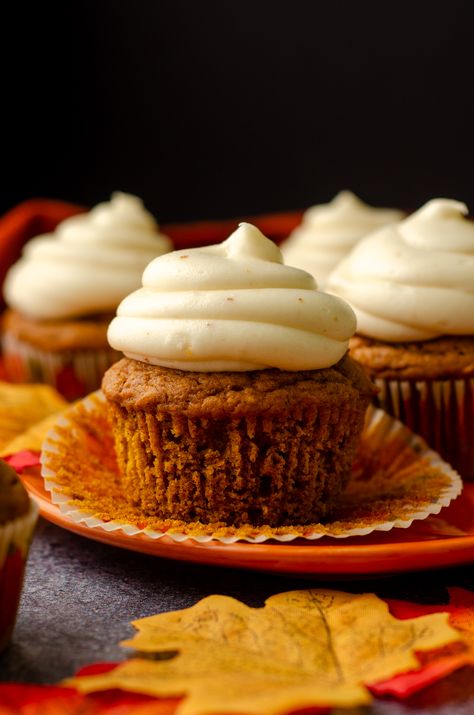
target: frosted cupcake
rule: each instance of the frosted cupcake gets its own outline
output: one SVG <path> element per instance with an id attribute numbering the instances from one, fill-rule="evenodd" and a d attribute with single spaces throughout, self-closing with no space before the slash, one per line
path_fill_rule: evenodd
<path id="1" fill-rule="evenodd" d="M 5 647 L 10 639 L 16 618 L 27 555 L 38 513 L 37 505 L 30 499 L 13 469 L 0 459 L 0 651 Z"/>
<path id="2" fill-rule="evenodd" d="M 122 298 L 140 285 L 141 275 L 146 265 L 155 257 L 171 249 L 171 241 L 160 232 L 154 219 L 144 208 L 140 199 L 123 193 L 114 193 L 110 201 L 100 204 L 87 213 L 71 217 L 60 223 L 54 233 L 40 236 L 28 242 L 20 259 L 8 272 L 4 285 L 4 296 L 9 309 L 4 316 L 2 344 L 7 375 L 10 380 L 18 382 L 46 382 L 52 384 L 68 398 L 73 399 L 97 388 L 105 369 L 120 357 L 120 353 L 109 348 L 106 336 L 108 324 Z"/>
<path id="3" fill-rule="evenodd" d="M 310 523 L 327 516 L 346 484 L 363 425 L 365 412 L 373 391 L 362 369 L 347 356 L 348 340 L 355 330 L 355 316 L 346 302 L 318 291 L 311 274 L 283 265 L 280 250 L 251 225 L 243 224 L 223 244 L 174 252 L 151 261 L 143 275 L 143 287 L 123 300 L 109 329 L 109 343 L 127 356 L 106 371 L 102 386 L 108 402 L 125 494 L 145 514 L 190 522 L 269 525 Z"/>
<path id="4" fill-rule="evenodd" d="M 341 262 L 329 278 L 327 289 L 346 299 L 356 311 L 358 336 L 351 341 L 351 355 L 365 366 L 380 388 L 378 399 L 382 407 L 420 434 L 467 479 L 474 478 L 474 224 L 465 218 L 468 212 L 464 204 L 446 199 L 437 199 L 429 202 L 417 212 L 403 221 L 380 230 L 360 242 L 346 259 Z"/>
<path id="5" fill-rule="evenodd" d="M 340 261 L 362 237 L 386 224 L 400 220 L 403 216 L 403 212 L 393 209 L 372 207 L 364 203 L 349 191 L 342 191 L 329 203 L 311 207 L 304 213 L 301 225 L 296 228 L 281 246 L 282 252 L 286 263 L 309 271 L 317 280 L 320 287 L 324 286 L 328 275 Z"/>

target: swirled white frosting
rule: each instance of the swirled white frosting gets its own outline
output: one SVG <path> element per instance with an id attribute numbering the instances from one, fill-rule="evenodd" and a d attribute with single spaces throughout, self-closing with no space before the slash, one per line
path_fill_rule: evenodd
<path id="1" fill-rule="evenodd" d="M 7 304 L 27 316 L 38 319 L 60 319 L 114 311 L 122 298 L 139 286 L 144 268 L 155 257 L 171 250 L 171 240 L 158 231 L 158 226 L 151 214 L 144 209 L 142 201 L 134 196 L 118 192 L 113 194 L 110 201 L 99 204 L 89 212 L 68 218 L 59 224 L 53 233 L 39 236 L 28 242 L 19 261 L 8 272 L 4 285 L 4 294 Z"/>
<path id="2" fill-rule="evenodd" d="M 393 209 L 371 207 L 364 203 L 349 191 L 341 191 L 330 203 L 313 206 L 305 212 L 301 223 L 281 246 L 282 253 L 287 264 L 302 268 L 312 273 L 322 288 L 329 274 L 340 260 L 347 254 L 359 239 L 386 224 L 400 220 L 403 216 L 403 212 Z"/>
<path id="3" fill-rule="evenodd" d="M 337 267 L 329 278 L 327 289 L 347 300 L 355 310 L 358 323 L 357 332 L 366 336 L 390 342 L 416 341 L 429 339 L 444 335 L 474 335 L 474 223 L 463 217 L 469 212 L 463 203 L 446 199 L 434 199 L 405 220 L 379 230 L 361 241 Z"/>
<path id="4" fill-rule="evenodd" d="M 304 271 L 283 265 L 280 249 L 250 224 L 241 225 L 223 244 L 173 252 L 153 260 L 143 273 L 143 287 L 124 299 L 118 309 L 116 318 L 110 323 L 108 336 L 110 344 L 131 358 L 166 367 L 203 372 L 224 371 L 244 371 L 274 367 L 284 370 L 309 370 L 330 367 L 346 353 L 349 338 L 355 332 L 355 316 L 347 303 L 335 297 L 318 291 L 313 277 Z"/>

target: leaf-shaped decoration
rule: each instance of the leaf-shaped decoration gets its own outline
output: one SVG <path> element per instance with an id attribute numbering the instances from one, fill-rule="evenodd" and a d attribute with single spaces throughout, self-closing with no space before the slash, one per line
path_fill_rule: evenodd
<path id="1" fill-rule="evenodd" d="M 176 710 L 176 704 L 175 700 L 157 699 L 144 695 L 123 692 L 119 690 L 87 695 L 83 695 L 72 689 L 62 687 L 7 683 L 0 683 L 0 715 L 174 715 Z"/>
<path id="2" fill-rule="evenodd" d="M 449 622 L 458 632 L 462 639 L 462 644 L 456 643 L 451 644 L 434 653 L 421 654 L 421 669 L 396 676 L 391 679 L 377 683 L 371 689 L 374 694 L 384 696 L 388 694 L 398 697 L 406 697 L 435 682 L 464 666 L 474 667 L 474 594 L 462 588 L 452 586 L 448 590 L 450 597 L 449 604 L 434 604 L 429 605 L 391 599 L 387 600 L 390 611 L 397 619 L 409 619 L 443 611 L 449 614 Z"/>
<path id="3" fill-rule="evenodd" d="M 459 587 L 448 587 L 450 599 L 449 604 L 419 604 L 391 599 L 387 599 L 390 611 L 396 618 L 403 619 L 411 618 L 443 611 L 449 614 L 449 622 L 462 636 L 463 642 L 466 648 L 462 655 L 463 665 L 474 665 L 474 593 Z"/>
<path id="4" fill-rule="evenodd" d="M 351 707 L 370 703 L 371 695 L 365 686 L 419 666 L 415 651 L 430 650 L 458 640 L 460 635 L 448 624 L 448 614 L 438 613 L 400 621 L 390 614 L 386 603 L 373 594 L 356 595 L 334 591 L 312 589 L 278 594 L 269 598 L 263 608 L 251 608 L 232 598 L 214 595 L 202 600 L 190 608 L 145 618 L 133 623 L 139 632 L 132 640 L 122 643 L 143 653 L 156 654 L 160 660 L 133 658 L 107 674 L 73 679 L 66 683 L 86 692 L 115 688 L 165 697 L 184 696 L 176 711 L 178 715 L 244 714 L 275 715 L 313 706 Z"/>
<path id="5" fill-rule="evenodd" d="M 40 449 L 44 437 L 55 418 L 50 417 L 65 409 L 69 405 L 54 388 L 47 385 L 33 384 L 12 384 L 0 381 L 0 457 L 9 454 L 25 449 Z M 18 437 L 31 430 L 24 439 L 17 441 Z M 34 429 L 35 425 L 46 419 L 41 427 Z"/>

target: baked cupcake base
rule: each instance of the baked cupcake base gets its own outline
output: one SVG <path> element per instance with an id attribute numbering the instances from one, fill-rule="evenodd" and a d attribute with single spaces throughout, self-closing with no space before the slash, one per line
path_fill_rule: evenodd
<path id="1" fill-rule="evenodd" d="M 357 336 L 350 340 L 351 355 L 364 366 L 379 390 L 374 402 L 418 434 L 467 480 L 474 480 L 474 337 L 445 337 L 422 343 L 389 344 Z"/>
<path id="2" fill-rule="evenodd" d="M 413 522 L 437 513 L 459 495 L 462 486 L 460 478 L 438 455 L 427 448 L 423 440 L 381 410 L 369 407 L 366 423 L 347 487 L 332 517 L 320 522 L 273 527 L 247 524 L 236 527 L 217 522 L 204 524 L 197 521 L 189 522 L 144 515 L 138 508 L 130 505 L 123 492 L 121 475 L 115 457 L 111 427 L 103 393 L 97 392 L 72 406 L 65 416 L 61 416 L 44 443 L 41 460 L 46 490 L 50 492 L 52 501 L 66 518 L 89 527 L 156 540 L 166 536 L 176 543 L 189 539 L 203 544 L 213 540 L 228 545 L 240 540 L 252 543 L 261 543 L 270 539 L 282 542 L 289 542 L 299 538 L 312 541 L 325 537 L 340 539 L 355 536 L 364 536 L 375 531 L 389 531 L 395 527 L 408 528 Z"/>
<path id="3" fill-rule="evenodd" d="M 33 321 L 12 310 L 5 312 L 2 321 L 2 356 L 5 372 L 9 381 L 17 383 L 44 383 L 52 385 L 67 399 L 73 400 L 83 396 L 99 388 L 103 374 L 111 365 L 122 357 L 121 353 L 110 348 L 106 336 L 109 319 L 48 322 Z"/>
<path id="4" fill-rule="evenodd" d="M 328 514 L 346 485 L 364 423 L 365 412 L 371 396 L 371 385 L 359 367 L 347 357 L 331 369 L 301 372 L 266 370 L 250 372 L 207 373 L 187 372 L 154 366 L 125 358 L 107 370 L 102 385 L 109 406 L 118 462 L 123 478 L 123 492 L 145 514 L 188 521 L 219 522 L 235 525 L 246 523 L 275 525 L 315 522 Z"/>

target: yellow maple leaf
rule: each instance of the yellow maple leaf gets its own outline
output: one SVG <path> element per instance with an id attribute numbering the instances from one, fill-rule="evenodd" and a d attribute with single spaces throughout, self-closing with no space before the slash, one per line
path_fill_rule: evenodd
<path id="1" fill-rule="evenodd" d="M 156 654 L 160 660 L 137 658 L 127 661 L 108 673 L 71 679 L 66 683 L 84 692 L 116 688 L 163 697 L 184 696 L 176 711 L 177 715 L 209 715 L 223 713 L 274 715 L 313 706 L 353 707 L 370 703 L 371 696 L 365 686 L 419 666 L 415 651 L 429 650 L 459 640 L 459 635 L 448 623 L 448 614 L 439 613 L 412 619 L 398 620 L 390 614 L 386 603 L 372 594 L 355 595 L 336 591 L 312 589 L 278 594 L 269 598 L 263 608 L 251 608 L 232 598 L 214 595 L 202 600 L 190 608 L 141 619 L 133 623 L 138 632 L 133 639 L 122 643 L 143 653 Z"/>
<path id="2" fill-rule="evenodd" d="M 42 445 L 48 433 L 57 421 L 59 412 L 55 412 L 32 425 L 9 441 L 0 451 L 0 456 L 10 455 L 24 450 L 37 451 L 41 451 Z"/>
<path id="3" fill-rule="evenodd" d="M 66 408 L 68 404 L 54 388 L 47 385 L 33 384 L 12 384 L 0 381 L 0 456 L 14 453 L 23 449 L 40 449 L 42 440 L 49 428 L 50 423 L 46 423 L 41 427 L 25 436 L 24 441 L 13 441 L 46 418 L 51 416 Z"/>

